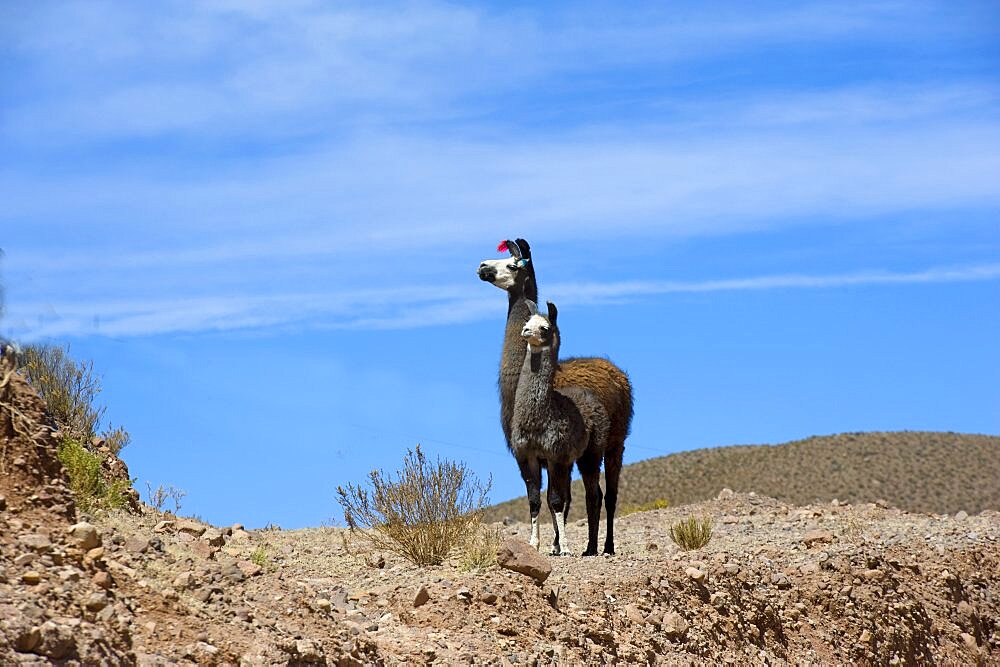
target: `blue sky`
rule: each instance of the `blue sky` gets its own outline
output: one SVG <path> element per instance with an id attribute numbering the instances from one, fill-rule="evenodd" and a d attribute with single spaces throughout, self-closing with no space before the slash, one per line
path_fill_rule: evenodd
<path id="1" fill-rule="evenodd" d="M 636 387 L 636 413 L 627 461 L 698 447 L 780 441 L 839 431 L 923 429 L 1000 433 L 1000 67 L 1000 9 L 988 2 L 558 4 L 260 2 L 6 3 L 0 6 L 0 274 L 7 291 L 2 333 L 22 340 L 66 343 L 103 373 L 108 416 L 134 434 L 125 457 L 140 486 L 170 483 L 188 491 L 183 510 L 220 523 L 312 525 L 339 515 L 333 488 L 379 467 L 395 468 L 415 443 L 492 477 L 496 501 L 524 492 L 499 428 L 495 384 L 506 305 L 504 294 L 473 275 L 501 238 L 526 237 L 533 246 L 542 297 L 559 303 L 564 354 L 606 354 L 629 372 Z"/>

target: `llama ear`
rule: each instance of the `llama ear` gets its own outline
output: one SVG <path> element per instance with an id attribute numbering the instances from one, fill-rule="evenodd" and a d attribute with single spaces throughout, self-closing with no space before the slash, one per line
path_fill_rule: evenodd
<path id="1" fill-rule="evenodd" d="M 512 257 L 518 259 L 522 258 L 521 250 L 516 241 L 504 240 L 497 249 L 503 251 L 508 251 Z"/>
<path id="2" fill-rule="evenodd" d="M 533 316 L 538 314 L 537 304 L 533 301 L 529 299 L 526 299 L 526 302 L 530 315 Z"/>
<path id="3" fill-rule="evenodd" d="M 556 306 L 553 302 L 549 301 L 547 303 L 548 314 L 548 318 L 552 327 L 557 326 L 557 320 L 558 312 Z"/>
<path id="4" fill-rule="evenodd" d="M 530 246 L 526 240 L 522 238 L 518 238 L 511 243 L 518 248 L 519 255 L 518 253 L 518 258 L 530 259 L 531 255 L 531 250 Z"/>

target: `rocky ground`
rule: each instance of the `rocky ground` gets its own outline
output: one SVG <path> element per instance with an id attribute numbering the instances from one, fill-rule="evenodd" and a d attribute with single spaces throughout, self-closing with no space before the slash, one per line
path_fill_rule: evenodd
<path id="1" fill-rule="evenodd" d="M 629 515 L 618 522 L 618 554 L 613 557 L 544 557 L 552 571 L 544 581 L 498 567 L 466 572 L 457 560 L 421 569 L 390 553 L 373 552 L 342 528 L 245 531 L 240 525 L 220 528 L 155 512 L 78 517 L 54 458 L 54 443 L 48 430 L 31 427 L 42 420 L 36 402 L 8 379 L 0 394 L 2 431 L 0 483 L 0 663 L 137 664 L 547 664 L 615 663 L 696 664 L 997 663 L 1000 649 L 1000 514 L 954 515 L 911 514 L 881 504 L 792 506 L 770 498 L 725 490 L 708 502 Z M 690 514 L 714 517 L 716 531 L 708 547 L 683 553 L 668 537 L 668 525 Z M 502 526 L 506 538 L 527 539 L 527 525 Z M 569 529 L 581 548 L 586 528 L 579 519 Z"/>

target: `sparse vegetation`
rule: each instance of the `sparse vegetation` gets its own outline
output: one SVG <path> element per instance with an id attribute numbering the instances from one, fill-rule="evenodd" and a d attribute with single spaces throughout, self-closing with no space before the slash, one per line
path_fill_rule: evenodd
<path id="1" fill-rule="evenodd" d="M 129 486 L 125 480 L 106 481 L 102 473 L 102 457 L 69 438 L 61 440 L 58 450 L 58 457 L 66 470 L 77 504 L 84 511 L 95 509 L 123 509 L 127 502 L 125 493 Z"/>
<path id="2" fill-rule="evenodd" d="M 672 540 L 683 550 L 688 551 L 702 548 L 708 544 L 712 536 L 712 518 L 704 517 L 700 520 L 692 515 L 686 519 L 671 526 L 669 532 Z"/>
<path id="3" fill-rule="evenodd" d="M 260 544 L 250 555 L 250 561 L 262 568 L 266 568 L 270 561 L 266 545 Z"/>
<path id="4" fill-rule="evenodd" d="M 97 436 L 106 408 L 96 404 L 97 395 L 101 392 L 101 378 L 93 372 L 93 362 L 78 362 L 71 358 L 68 347 L 45 345 L 28 345 L 20 356 L 20 370 L 45 401 L 48 412 L 55 422 L 63 438 L 76 441 L 89 449 L 93 439 Z M 130 434 L 122 427 L 107 428 L 99 436 L 115 455 L 130 442 Z"/>
<path id="5" fill-rule="evenodd" d="M 67 472 L 71 488 L 81 509 L 121 509 L 128 506 L 128 493 L 131 488 L 131 480 L 111 478 L 105 474 L 105 459 L 118 454 L 130 441 L 130 434 L 122 427 L 108 427 L 98 434 L 106 408 L 97 404 L 96 399 L 101 390 L 101 379 L 94 371 L 92 362 L 78 362 L 70 357 L 68 347 L 45 345 L 28 345 L 19 356 L 19 370 L 45 402 L 47 412 L 53 421 L 60 438 L 58 456 Z"/>
<path id="6" fill-rule="evenodd" d="M 463 571 L 482 571 L 497 564 L 497 553 L 502 541 L 501 529 L 496 524 L 479 524 L 470 534 L 462 549 L 459 565 Z"/>
<path id="7" fill-rule="evenodd" d="M 370 488 L 352 485 L 337 488 L 338 500 L 343 509 L 345 521 L 351 530 L 377 548 L 396 553 L 420 566 L 441 564 L 479 524 L 491 482 L 480 483 L 464 464 L 439 459 L 431 464 L 419 446 L 407 452 L 402 469 L 393 477 L 374 469 L 370 474 Z"/>
<path id="8" fill-rule="evenodd" d="M 154 490 L 149 481 L 146 482 L 147 492 L 147 501 L 158 511 L 162 511 L 167 500 L 172 500 L 174 505 L 173 514 L 178 514 L 181 508 L 181 500 L 187 495 L 186 491 L 177 488 L 172 485 L 165 487 L 161 484 Z"/>
<path id="9" fill-rule="evenodd" d="M 635 513 L 669 508 L 670 504 L 666 499 L 660 498 L 648 502 L 636 504 L 630 504 L 622 506 L 618 511 L 619 515 L 624 516 Z"/>

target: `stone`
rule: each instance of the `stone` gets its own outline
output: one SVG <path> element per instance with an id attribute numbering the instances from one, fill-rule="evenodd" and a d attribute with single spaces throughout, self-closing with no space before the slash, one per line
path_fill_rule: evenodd
<path id="1" fill-rule="evenodd" d="M 862 644 L 866 644 L 870 642 L 872 638 L 872 634 L 867 628 L 860 634 L 859 640 Z"/>
<path id="2" fill-rule="evenodd" d="M 42 577 L 40 573 L 32 570 L 33 571 L 28 571 L 22 574 L 21 579 L 23 584 L 30 585 L 35 585 L 40 583 Z"/>
<path id="3" fill-rule="evenodd" d="M 430 596 L 426 586 L 421 586 L 417 591 L 414 597 L 413 603 L 413 607 L 416 608 L 422 606 L 430 600 Z"/>
<path id="4" fill-rule="evenodd" d="M 978 651 L 978 645 L 976 640 L 974 636 L 968 633 L 964 632 L 960 634 L 961 638 L 966 647 L 974 651 Z"/>
<path id="5" fill-rule="evenodd" d="M 105 553 L 105 547 L 97 547 L 90 550 L 86 553 L 85 558 L 91 561 L 96 561 L 100 560 L 104 557 Z"/>
<path id="6" fill-rule="evenodd" d="M 176 532 L 185 533 L 195 537 L 199 537 L 206 532 L 207 527 L 193 520 L 181 520 L 176 525 Z"/>
<path id="7" fill-rule="evenodd" d="M 955 515 L 955 519 L 961 521 L 965 521 L 968 517 L 968 513 L 963 510 L 958 512 Z"/>
<path id="8" fill-rule="evenodd" d="M 191 544 L 191 552 L 204 559 L 212 559 L 219 550 L 219 547 L 204 541 L 197 541 Z"/>
<path id="9" fill-rule="evenodd" d="M 248 577 L 252 577 L 261 574 L 262 570 L 262 567 L 253 562 L 248 560 L 240 560 L 236 564 L 242 572 Z"/>
<path id="10" fill-rule="evenodd" d="M 803 574 L 811 574 L 816 573 L 819 569 L 818 563 L 812 562 L 808 562 L 803 564 L 799 567 L 799 571 Z"/>
<path id="11" fill-rule="evenodd" d="M 191 588 L 194 584 L 194 573 L 190 572 L 184 572 L 176 576 L 172 583 L 173 587 L 183 590 Z"/>
<path id="12" fill-rule="evenodd" d="M 332 609 L 332 604 L 329 599 L 323 598 L 319 598 L 314 601 L 314 607 L 321 612 L 325 613 L 329 613 Z"/>
<path id="13" fill-rule="evenodd" d="M 102 570 L 94 574 L 91 580 L 93 584 L 102 589 L 110 589 L 113 583 L 110 574 L 107 572 Z"/>
<path id="14" fill-rule="evenodd" d="M 834 537 L 829 531 L 819 529 L 815 529 L 807 532 L 802 538 L 802 542 L 808 547 L 821 543 L 828 543 L 833 541 Z"/>
<path id="15" fill-rule="evenodd" d="M 5 496 L 4 495 L 0 495 L 0 511 L 5 511 L 7 507 L 7 501 Z"/>
<path id="16" fill-rule="evenodd" d="M 324 653 L 321 645 L 312 640 L 306 639 L 301 639 L 296 641 L 294 647 L 295 653 L 300 661 L 306 663 L 316 663 L 325 662 L 324 657 Z"/>
<path id="17" fill-rule="evenodd" d="M 160 520 L 156 525 L 153 530 L 156 533 L 163 533 L 168 532 L 172 530 L 175 524 L 175 522 L 171 520 Z"/>
<path id="18" fill-rule="evenodd" d="M 701 570 L 695 567 L 689 567 L 684 570 L 686 575 L 697 583 L 700 584 L 704 583 L 706 574 Z"/>
<path id="19" fill-rule="evenodd" d="M 228 564 L 223 566 L 221 573 L 224 578 L 237 583 L 243 581 L 247 576 L 241 568 L 235 562 L 231 562 Z"/>
<path id="20" fill-rule="evenodd" d="M 16 637 L 14 644 L 16 650 L 20 652 L 32 652 L 38 647 L 41 642 L 41 634 L 39 628 L 34 627 L 24 628 Z"/>
<path id="21" fill-rule="evenodd" d="M 125 545 L 125 549 L 130 552 L 136 554 L 146 553 L 150 546 L 150 542 L 149 538 L 141 534 L 134 534 L 127 539 Z"/>
<path id="22" fill-rule="evenodd" d="M 33 553 L 29 552 L 18 555 L 14 560 L 14 564 L 17 566 L 25 566 L 31 564 L 37 557 L 37 555 Z"/>
<path id="23" fill-rule="evenodd" d="M 95 612 L 99 611 L 108 605 L 108 599 L 106 594 L 102 592 L 95 592 L 87 597 L 84 602 L 84 606 L 88 611 Z"/>
<path id="24" fill-rule="evenodd" d="M 645 617 L 639 608 L 634 605 L 626 605 L 624 609 L 625 613 L 627 619 L 634 624 L 641 625 L 645 623 Z"/>
<path id="25" fill-rule="evenodd" d="M 213 528 L 205 531 L 201 536 L 201 540 L 208 543 L 209 545 L 219 547 L 223 546 L 225 542 L 225 536 L 218 530 Z"/>
<path id="26" fill-rule="evenodd" d="M 42 624 L 39 629 L 41 642 L 35 650 L 36 653 L 55 660 L 60 660 L 67 657 L 72 651 L 75 643 L 73 629 L 65 625 L 49 620 Z"/>
<path id="27" fill-rule="evenodd" d="M 723 515 L 721 518 L 721 523 L 728 525 L 735 524 L 739 523 L 739 517 L 732 515 Z"/>
<path id="28" fill-rule="evenodd" d="M 41 533 L 33 533 L 31 534 L 24 535 L 19 538 L 20 542 L 31 550 L 42 553 L 48 551 L 52 548 L 52 544 L 48 536 Z"/>
<path id="29" fill-rule="evenodd" d="M 722 500 L 732 499 L 735 495 L 735 492 L 731 489 L 727 488 L 723 488 L 717 496 L 717 499 Z"/>
<path id="30" fill-rule="evenodd" d="M 688 621 L 678 613 L 673 611 L 665 614 L 661 626 L 662 631 L 668 638 L 675 639 L 683 637 L 687 633 L 689 626 Z"/>
<path id="31" fill-rule="evenodd" d="M 87 522 L 80 522 L 71 526 L 68 531 L 79 547 L 85 551 L 92 549 L 101 545 L 101 537 L 96 527 Z"/>
<path id="32" fill-rule="evenodd" d="M 491 591 L 484 591 L 479 595 L 478 599 L 485 604 L 491 605 L 495 605 L 497 603 L 498 597 L 496 594 Z"/>
<path id="33" fill-rule="evenodd" d="M 500 567 L 531 577 L 539 584 L 543 583 L 551 573 L 552 566 L 538 551 L 522 540 L 514 539 L 507 539 L 497 551 L 497 562 Z"/>

